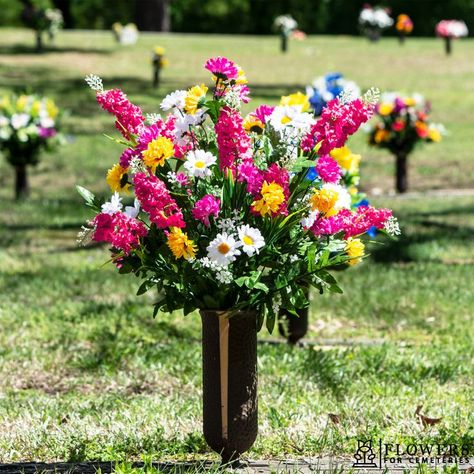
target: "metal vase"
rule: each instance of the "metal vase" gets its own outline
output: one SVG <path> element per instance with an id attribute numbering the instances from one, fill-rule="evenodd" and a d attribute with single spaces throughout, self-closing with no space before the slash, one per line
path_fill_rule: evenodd
<path id="1" fill-rule="evenodd" d="M 257 371 L 257 346 L 256 313 L 251 311 L 242 311 L 236 312 L 208 310 L 201 310 L 202 328 L 203 388 L 203 428 L 204 436 L 209 446 L 221 455 L 223 463 L 238 464 L 240 455 L 249 449 L 255 441 L 258 430 Z"/>

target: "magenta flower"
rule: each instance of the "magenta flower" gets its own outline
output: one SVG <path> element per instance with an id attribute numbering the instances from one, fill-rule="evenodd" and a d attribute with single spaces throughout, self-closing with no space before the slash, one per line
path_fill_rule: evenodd
<path id="1" fill-rule="evenodd" d="M 220 211 L 220 200 L 211 195 L 208 194 L 196 202 L 195 206 L 192 210 L 192 214 L 195 219 L 199 220 L 205 224 L 203 225 L 210 226 L 209 218 L 212 214 L 216 218 Z"/>
<path id="2" fill-rule="evenodd" d="M 320 118 L 311 128 L 307 135 L 302 139 L 301 148 L 306 152 L 310 152 L 318 143 L 322 143 L 318 154 L 325 155 L 335 148 L 339 148 L 343 146 L 349 136 L 353 134 L 359 129 L 361 125 L 369 120 L 373 114 L 374 110 L 374 106 L 370 104 L 366 104 L 359 98 L 347 103 L 340 103 L 338 97 L 328 102 L 327 106 L 323 110 Z"/>
<path id="3" fill-rule="evenodd" d="M 340 179 L 342 174 L 342 170 L 338 163 L 334 159 L 327 155 L 322 155 L 318 160 L 316 166 L 316 170 L 318 174 L 324 182 L 329 183 L 338 183 Z"/>
<path id="4" fill-rule="evenodd" d="M 257 108 L 253 113 L 263 124 L 266 124 L 266 120 L 273 112 L 275 108 L 274 106 L 262 105 L 258 107 Z"/>
<path id="5" fill-rule="evenodd" d="M 122 250 L 125 254 L 129 254 L 131 250 L 139 244 L 139 239 L 147 234 L 147 230 L 142 222 L 121 212 L 117 212 L 113 215 L 102 213 L 98 214 L 93 220 L 94 228 L 93 240 L 100 242 L 101 241 L 107 242 L 117 249 Z"/>
<path id="6" fill-rule="evenodd" d="M 237 170 L 237 182 L 246 182 L 247 188 L 247 192 L 255 196 L 260 192 L 264 178 L 263 171 L 256 167 L 252 160 L 248 159 L 238 165 Z"/>
<path id="7" fill-rule="evenodd" d="M 246 134 L 242 124 L 243 120 L 239 112 L 226 106 L 221 109 L 221 113 L 215 126 L 219 156 L 220 169 L 223 170 L 230 168 L 234 172 L 236 168 L 236 161 L 241 162 L 251 158 L 252 154 L 252 150 L 250 138 Z"/>
<path id="8" fill-rule="evenodd" d="M 176 175 L 176 180 L 178 183 L 179 184 L 184 187 L 189 185 L 189 180 L 188 176 L 184 173 L 182 172 L 178 172 Z"/>
<path id="9" fill-rule="evenodd" d="M 346 220 L 344 228 L 345 232 L 344 238 L 347 239 L 350 237 L 356 236 L 367 232 L 370 228 L 374 227 L 378 229 L 383 229 L 387 220 L 392 216 L 392 210 L 381 208 L 382 209 L 377 209 L 371 206 L 359 206 L 356 212 L 350 216 L 350 218 Z"/>
<path id="10" fill-rule="evenodd" d="M 214 57 L 216 58 L 211 58 L 205 63 L 204 67 L 217 77 L 226 80 L 236 80 L 238 77 L 238 68 L 236 64 L 232 61 L 224 57 Z"/>
<path id="11" fill-rule="evenodd" d="M 126 139 L 130 139 L 130 135 L 134 135 L 138 134 L 143 126 L 145 119 L 140 108 L 129 101 L 124 93 L 119 89 L 114 89 L 102 92 L 97 94 L 97 102 L 101 105 L 103 109 L 116 116 L 116 127 Z"/>
<path id="12" fill-rule="evenodd" d="M 124 168 L 128 168 L 130 165 L 131 160 L 135 157 L 139 156 L 139 155 L 136 150 L 135 150 L 131 148 L 127 148 L 121 155 L 120 158 L 120 165 Z"/>
<path id="13" fill-rule="evenodd" d="M 51 128 L 39 127 L 39 136 L 42 138 L 49 138 L 54 137 L 57 133 L 56 129 L 55 128 Z"/>
<path id="14" fill-rule="evenodd" d="M 136 174 L 134 178 L 135 194 L 142 208 L 149 216 L 151 221 L 159 228 L 163 229 L 169 227 L 177 227 L 184 228 L 185 224 L 181 210 L 169 193 L 164 182 L 153 175 L 141 172 Z"/>

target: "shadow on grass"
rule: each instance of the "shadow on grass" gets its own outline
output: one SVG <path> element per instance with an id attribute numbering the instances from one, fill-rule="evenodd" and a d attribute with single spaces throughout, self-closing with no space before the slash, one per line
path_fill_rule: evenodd
<path id="1" fill-rule="evenodd" d="M 112 54 L 113 50 L 97 48 L 66 47 L 63 47 L 54 45 L 45 45 L 43 52 L 37 52 L 34 45 L 22 44 L 15 44 L 11 45 L 0 45 L 0 55 L 19 55 L 26 54 L 24 55 L 34 54 L 40 56 L 46 56 L 51 53 L 71 53 L 94 54 Z"/>

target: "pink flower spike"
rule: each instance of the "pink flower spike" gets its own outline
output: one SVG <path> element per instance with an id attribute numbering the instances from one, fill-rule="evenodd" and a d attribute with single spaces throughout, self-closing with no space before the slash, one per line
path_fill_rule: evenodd
<path id="1" fill-rule="evenodd" d="M 324 182 L 329 183 L 338 183 L 340 179 L 342 174 L 342 170 L 338 163 L 334 159 L 327 155 L 322 155 L 318 160 L 316 166 L 316 170 L 318 174 Z"/>
<path id="2" fill-rule="evenodd" d="M 238 68 L 234 62 L 224 57 L 214 57 L 216 58 L 211 58 L 205 63 L 204 67 L 217 77 L 226 80 L 236 80 L 238 77 Z"/>
<path id="3" fill-rule="evenodd" d="M 212 214 L 215 217 L 217 217 L 220 211 L 220 200 L 209 194 L 204 196 L 204 197 L 197 201 L 192 211 L 192 214 L 195 219 L 199 220 L 205 224 L 203 225 L 210 226 L 209 218 Z"/>

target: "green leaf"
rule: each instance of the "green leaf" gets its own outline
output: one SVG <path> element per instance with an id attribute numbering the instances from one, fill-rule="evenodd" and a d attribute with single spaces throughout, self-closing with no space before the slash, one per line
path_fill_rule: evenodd
<path id="1" fill-rule="evenodd" d="M 82 196 L 86 203 L 89 207 L 95 207 L 94 200 L 95 202 L 95 196 L 92 192 L 81 186 L 77 185 L 76 184 L 76 188 L 79 194 Z"/>
<path id="2" fill-rule="evenodd" d="M 156 284 L 151 280 L 145 280 L 140 286 L 137 291 L 136 295 L 139 296 L 147 292 L 150 288 L 154 286 Z"/>
<path id="3" fill-rule="evenodd" d="M 266 326 L 270 334 L 272 334 L 275 325 L 276 317 L 275 315 L 272 311 L 271 313 L 269 312 L 266 317 Z"/>

